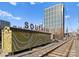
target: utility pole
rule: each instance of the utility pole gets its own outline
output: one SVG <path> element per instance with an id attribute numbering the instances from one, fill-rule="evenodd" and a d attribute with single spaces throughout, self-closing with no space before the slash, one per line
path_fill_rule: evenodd
<path id="1" fill-rule="evenodd" d="M 68 38 L 68 26 L 66 30 L 67 36 Z"/>
<path id="2" fill-rule="evenodd" d="M 79 13 L 78 15 L 78 26 L 77 31 L 79 35 Z"/>

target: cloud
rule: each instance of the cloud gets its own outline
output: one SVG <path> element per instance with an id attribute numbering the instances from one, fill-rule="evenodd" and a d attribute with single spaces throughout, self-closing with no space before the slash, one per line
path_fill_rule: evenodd
<path id="1" fill-rule="evenodd" d="M 20 20 L 22 18 L 18 17 L 15 17 L 15 19 Z"/>
<path id="2" fill-rule="evenodd" d="M 34 2 L 30 2 L 30 4 L 35 5 L 33 4 L 37 4 Z"/>
<path id="3" fill-rule="evenodd" d="M 16 6 L 17 3 L 15 2 L 9 2 L 10 4 Z"/>
<path id="4" fill-rule="evenodd" d="M 19 17 L 17 17 L 8 12 L 0 10 L 0 18 L 5 18 L 10 19 L 21 20 L 21 18 Z"/>
<path id="5" fill-rule="evenodd" d="M 38 3 L 35 2 L 30 2 L 30 4 L 34 5 Z M 43 2 L 38 2 L 41 3 L 45 3 Z"/>
<path id="6" fill-rule="evenodd" d="M 67 19 L 71 17 L 68 15 L 65 16 L 66 20 Z"/>
<path id="7" fill-rule="evenodd" d="M 79 3 L 76 5 L 79 6 Z"/>
<path id="8" fill-rule="evenodd" d="M 45 3 L 43 2 L 38 2 L 41 3 Z"/>

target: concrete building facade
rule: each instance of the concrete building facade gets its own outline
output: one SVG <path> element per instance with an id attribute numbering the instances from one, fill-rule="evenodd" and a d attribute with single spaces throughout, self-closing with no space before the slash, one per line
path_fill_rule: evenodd
<path id="1" fill-rule="evenodd" d="M 55 35 L 56 38 L 63 37 L 64 35 L 64 8 L 63 4 L 56 4 L 56 5 L 49 7 L 44 10 L 45 14 L 44 19 L 44 27 L 49 29 L 49 32 L 52 33 L 51 37 L 52 39 Z"/>

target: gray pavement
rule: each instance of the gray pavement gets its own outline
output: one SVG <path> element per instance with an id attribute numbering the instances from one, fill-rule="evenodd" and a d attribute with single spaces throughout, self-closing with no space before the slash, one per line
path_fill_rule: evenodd
<path id="1" fill-rule="evenodd" d="M 76 57 L 79 57 L 79 40 L 76 40 L 76 47 L 75 45 L 76 51 Z"/>
<path id="2" fill-rule="evenodd" d="M 72 46 L 71 50 L 69 54 L 69 57 L 79 57 L 79 39 L 77 39 L 77 37 L 72 38 L 74 39 L 74 42 Z"/>

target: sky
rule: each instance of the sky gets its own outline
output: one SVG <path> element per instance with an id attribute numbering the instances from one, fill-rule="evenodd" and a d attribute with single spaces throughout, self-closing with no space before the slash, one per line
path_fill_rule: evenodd
<path id="1" fill-rule="evenodd" d="M 68 27 L 70 32 L 75 31 L 76 31 L 78 26 L 78 22 L 79 8 L 79 2 L 0 2 L 0 19 L 3 20 L 9 21 L 11 24 L 12 27 L 13 25 L 23 27 L 24 26 L 24 22 L 26 21 L 30 23 L 28 24 L 33 23 L 35 26 L 35 24 L 38 25 L 42 24 L 44 21 L 44 9 L 51 6 L 61 3 L 64 4 L 64 18 L 65 26 L 64 24 L 65 28 L 65 32 Z"/>

